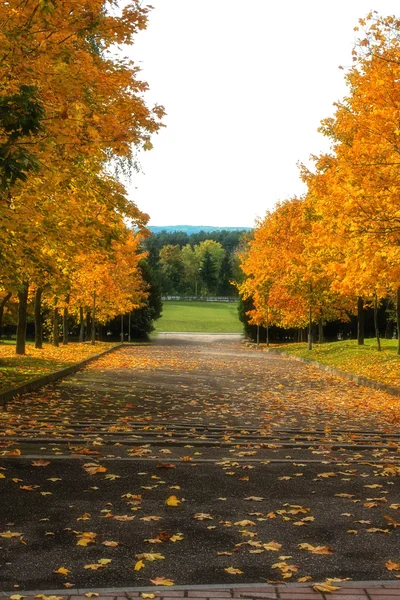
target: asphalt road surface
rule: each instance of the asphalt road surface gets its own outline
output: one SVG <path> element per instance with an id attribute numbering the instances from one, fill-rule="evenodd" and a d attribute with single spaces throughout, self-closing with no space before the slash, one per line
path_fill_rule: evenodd
<path id="1" fill-rule="evenodd" d="M 328 577 L 357 580 L 395 579 L 400 573 L 400 522 L 399 399 L 349 382 L 285 358 L 244 348 L 239 339 L 168 335 L 152 346 L 126 347 L 91 364 L 84 371 L 15 401 L 0 418 L 0 486 L 3 492 L 0 518 L 0 590 L 17 590 L 138 586 L 152 585 L 162 577 L 177 585 L 320 581 Z"/>

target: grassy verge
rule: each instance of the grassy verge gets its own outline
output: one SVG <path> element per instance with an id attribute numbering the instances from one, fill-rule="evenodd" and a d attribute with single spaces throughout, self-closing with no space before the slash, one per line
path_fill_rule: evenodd
<path id="1" fill-rule="evenodd" d="M 156 324 L 156 332 L 190 332 L 213 333 L 242 333 L 243 328 L 238 318 L 237 303 L 209 302 L 164 301 L 163 306 L 163 314 Z"/>
<path id="2" fill-rule="evenodd" d="M 377 350 L 375 339 L 365 339 L 365 346 L 358 346 L 356 340 L 342 341 L 314 345 L 312 350 L 308 351 L 306 343 L 287 344 L 273 346 L 279 349 L 299 357 L 315 361 L 348 372 L 393 386 L 400 387 L 400 357 L 397 353 L 397 340 L 382 340 L 382 351 Z"/>
<path id="3" fill-rule="evenodd" d="M 0 392 L 13 387 L 24 384 L 29 381 L 71 365 L 113 346 L 113 343 L 97 342 L 93 347 L 90 343 L 71 343 L 66 346 L 53 347 L 49 344 L 45 344 L 41 350 L 35 349 L 33 344 L 27 344 L 26 349 L 26 355 L 18 357 L 15 353 L 15 344 L 0 344 Z"/>

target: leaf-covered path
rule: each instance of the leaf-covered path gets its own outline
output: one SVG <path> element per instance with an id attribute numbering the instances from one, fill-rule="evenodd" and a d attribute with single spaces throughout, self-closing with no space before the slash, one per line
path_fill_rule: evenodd
<path id="1" fill-rule="evenodd" d="M 399 399 L 322 373 L 313 367 L 244 348 L 240 343 L 222 342 L 211 344 L 200 338 L 189 343 L 174 343 L 166 339 L 160 345 L 124 348 L 89 365 L 83 372 L 15 401 L 1 417 L 0 475 L 3 503 L 0 520 L 1 590 L 46 589 L 159 585 L 216 584 L 319 581 L 332 578 L 360 580 L 393 579 L 400 574 L 399 531 L 400 522 Z"/>

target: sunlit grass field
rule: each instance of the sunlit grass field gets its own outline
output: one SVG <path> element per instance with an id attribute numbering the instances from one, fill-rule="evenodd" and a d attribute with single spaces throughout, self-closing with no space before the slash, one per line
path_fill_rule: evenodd
<path id="1" fill-rule="evenodd" d="M 358 346 L 357 340 L 341 341 L 313 345 L 313 349 L 309 351 L 306 343 L 300 343 L 281 345 L 273 345 L 278 349 L 300 357 L 319 362 L 329 366 L 393 386 L 400 387 L 400 357 L 397 353 L 397 340 L 381 340 L 382 351 L 378 351 L 375 338 L 365 340 L 364 346 Z"/>
<path id="2" fill-rule="evenodd" d="M 188 332 L 211 333 L 242 333 L 243 329 L 242 325 L 238 317 L 237 303 L 211 302 L 163 301 L 163 315 L 156 323 L 156 332 Z"/>
<path id="3" fill-rule="evenodd" d="M 101 352 L 113 346 L 113 343 L 98 342 L 93 346 L 89 343 L 71 343 L 65 346 L 54 347 L 50 344 L 46 343 L 43 345 L 43 349 L 36 349 L 32 343 L 27 343 L 26 348 L 26 355 L 20 356 L 15 354 L 15 341 L 11 342 L 0 342 L 0 392 L 12 387 L 20 385 L 32 380 L 69 366 L 93 355 Z"/>

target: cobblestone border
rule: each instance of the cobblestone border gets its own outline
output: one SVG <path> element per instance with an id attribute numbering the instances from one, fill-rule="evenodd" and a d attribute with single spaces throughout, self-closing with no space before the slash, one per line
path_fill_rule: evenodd
<path id="1" fill-rule="evenodd" d="M 387 392 L 392 395 L 400 397 L 400 388 L 381 383 L 349 372 L 340 370 L 310 359 L 299 357 L 276 348 L 259 348 L 261 351 L 280 355 L 286 358 L 312 366 L 313 366 L 330 374 L 350 380 L 360 385 L 374 389 Z M 253 349 L 257 349 L 256 344 L 246 341 L 245 345 Z"/>
<path id="2" fill-rule="evenodd" d="M 0 597 L 8 600 L 12 594 L 20 594 L 27 600 L 33 600 L 36 595 L 57 596 L 65 600 L 84 600 L 94 593 L 97 600 L 132 600 L 142 598 L 141 593 L 154 594 L 154 597 L 163 600 L 175 600 L 186 598 L 202 600 L 325 600 L 400 600 L 400 583 L 392 580 L 382 580 L 380 581 L 363 581 L 347 582 L 342 585 L 336 585 L 339 589 L 331 593 L 325 593 L 314 590 L 312 585 L 295 583 L 284 585 L 260 584 L 238 584 L 234 586 L 230 584 L 174 586 L 167 588 L 158 586 L 114 588 L 72 588 L 68 590 L 45 590 L 0 592 Z"/>
<path id="3" fill-rule="evenodd" d="M 9 388 L 2 392 L 0 392 L 0 404 L 4 409 L 11 400 L 17 396 L 34 391 L 43 386 L 65 377 L 74 373 L 86 366 L 89 363 L 123 346 L 124 346 L 123 342 L 103 351 L 88 357 L 74 364 L 57 371 L 52 372 L 39 378 L 31 380 L 25 383 L 16 387 Z"/>

